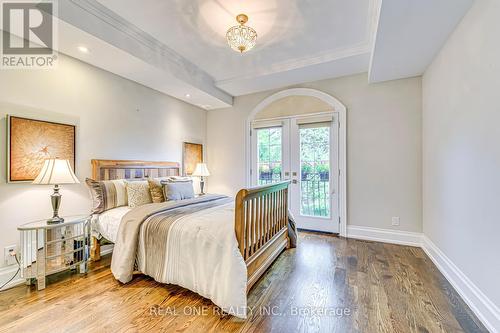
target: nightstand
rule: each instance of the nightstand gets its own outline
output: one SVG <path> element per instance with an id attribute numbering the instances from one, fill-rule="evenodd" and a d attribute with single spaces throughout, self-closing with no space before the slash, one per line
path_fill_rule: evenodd
<path id="1" fill-rule="evenodd" d="M 37 290 L 45 289 L 45 279 L 47 275 L 57 273 L 65 270 L 72 269 L 76 270 L 80 273 L 86 273 L 89 259 L 90 241 L 90 216 L 76 216 L 64 217 L 64 222 L 56 224 L 51 224 L 44 220 L 37 221 L 21 225 L 18 229 L 20 233 L 20 245 L 21 261 L 20 259 L 21 276 L 26 279 L 29 285 L 35 278 L 37 281 Z"/>

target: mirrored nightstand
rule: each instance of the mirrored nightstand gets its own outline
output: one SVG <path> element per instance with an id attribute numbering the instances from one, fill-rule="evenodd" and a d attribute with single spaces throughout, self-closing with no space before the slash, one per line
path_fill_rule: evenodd
<path id="1" fill-rule="evenodd" d="M 81 216 L 76 216 L 64 217 L 64 222 L 57 224 L 50 224 L 45 220 L 37 221 L 21 225 L 18 229 L 20 233 L 21 273 L 21 277 L 26 278 L 29 285 L 35 278 L 37 281 L 37 290 L 45 289 L 45 279 L 47 275 L 57 273 L 65 270 L 72 269 L 76 270 L 80 273 L 86 273 L 89 259 L 90 247 L 90 216 Z"/>

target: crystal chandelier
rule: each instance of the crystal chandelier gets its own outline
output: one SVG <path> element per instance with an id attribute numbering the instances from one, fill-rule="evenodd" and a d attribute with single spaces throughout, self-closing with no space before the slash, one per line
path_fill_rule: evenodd
<path id="1" fill-rule="evenodd" d="M 241 53 L 248 51 L 254 47 L 256 43 L 257 37 L 256 31 L 252 28 L 244 25 L 248 20 L 248 16 L 244 14 L 240 14 L 236 16 L 236 21 L 241 25 L 233 26 L 227 31 L 226 36 L 229 46 L 234 50 Z"/>

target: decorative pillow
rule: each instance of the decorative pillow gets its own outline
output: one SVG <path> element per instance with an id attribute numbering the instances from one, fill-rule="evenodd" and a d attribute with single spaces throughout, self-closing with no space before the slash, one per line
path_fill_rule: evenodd
<path id="1" fill-rule="evenodd" d="M 165 201 L 164 191 L 163 190 L 163 186 L 161 183 L 162 180 L 165 180 L 165 178 L 155 178 L 151 179 L 148 179 L 149 188 L 153 204 L 154 203 L 160 203 Z"/>
<path id="2" fill-rule="evenodd" d="M 168 181 L 167 182 L 163 181 L 161 183 L 164 187 L 164 195 L 167 201 L 170 200 L 178 200 L 189 199 L 194 198 L 194 191 L 193 184 L 192 180 L 188 181 L 178 181 L 174 182 Z"/>
<path id="3" fill-rule="evenodd" d="M 165 178 L 159 179 L 161 180 L 165 180 L 169 182 L 192 182 L 192 178 L 187 176 L 170 176 Z"/>
<path id="4" fill-rule="evenodd" d="M 86 183 L 90 191 L 92 199 L 92 214 L 98 214 L 110 209 L 127 205 L 127 194 L 124 179 L 103 181 L 96 181 L 86 177 Z"/>
<path id="5" fill-rule="evenodd" d="M 150 203 L 152 203 L 152 200 L 150 191 L 148 181 L 144 180 L 145 181 L 125 181 L 127 191 L 128 203 L 128 207 L 134 207 Z"/>

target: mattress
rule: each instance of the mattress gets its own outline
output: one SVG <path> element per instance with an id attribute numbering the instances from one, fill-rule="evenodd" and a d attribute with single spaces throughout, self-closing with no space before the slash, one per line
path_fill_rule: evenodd
<path id="1" fill-rule="evenodd" d="M 109 241 L 115 243 L 118 232 L 118 229 L 121 222 L 123 216 L 133 208 L 127 206 L 123 206 L 108 210 L 98 215 L 98 217 L 94 227 L 96 229 L 97 233 Z"/>

